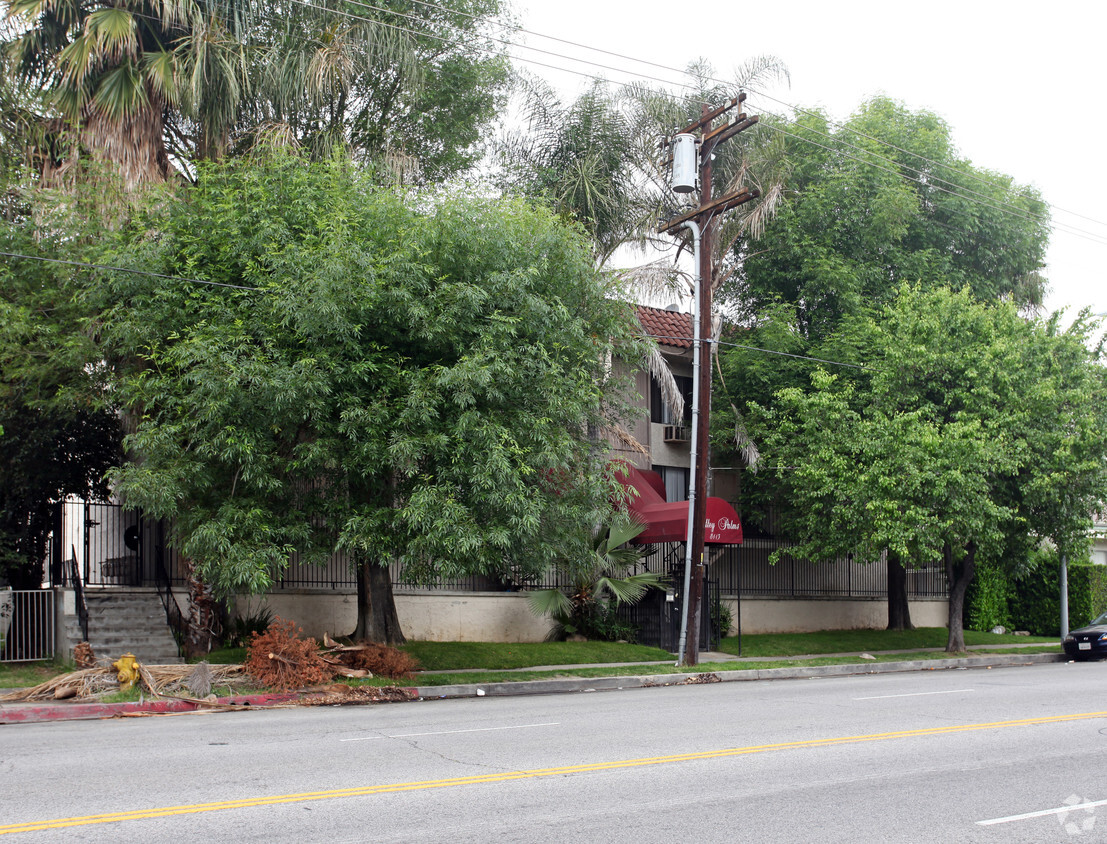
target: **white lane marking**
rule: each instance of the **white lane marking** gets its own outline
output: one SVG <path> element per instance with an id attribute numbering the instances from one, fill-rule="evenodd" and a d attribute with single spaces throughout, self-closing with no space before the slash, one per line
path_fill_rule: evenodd
<path id="1" fill-rule="evenodd" d="M 854 698 L 853 701 L 894 698 L 947 694 L 958 693 L 970 693 L 976 691 L 973 689 L 958 689 L 954 690 L 937 691 L 917 693 L 909 693 L 888 695 Z"/>
<path id="2" fill-rule="evenodd" d="M 1040 817 L 1090 809 L 1107 804 L 1107 800 L 1088 802 L 1072 805 L 1068 805 L 1053 809 L 1043 810 L 1023 814 L 978 821 L 976 825 L 994 825 L 1025 820 Z"/>
<path id="3" fill-rule="evenodd" d="M 553 726 L 560 726 L 559 722 L 544 723 L 484 728 L 480 728 L 456 730 L 402 734 L 374 736 L 344 739 L 340 739 L 340 742 L 347 742 L 373 740 L 389 738 L 419 737 L 437 735 L 496 731 Z"/>

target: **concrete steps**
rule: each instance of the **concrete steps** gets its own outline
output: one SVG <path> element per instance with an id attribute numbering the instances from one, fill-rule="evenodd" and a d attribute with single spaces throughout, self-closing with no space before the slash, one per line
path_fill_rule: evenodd
<path id="1" fill-rule="evenodd" d="M 99 661 L 113 661 L 125 653 L 133 653 L 139 662 L 149 664 L 174 664 L 182 662 L 159 596 L 154 588 L 86 588 L 85 597 L 89 612 L 88 639 Z M 67 616 L 65 621 L 70 655 L 75 644 L 82 640 L 79 620 L 75 613 Z"/>

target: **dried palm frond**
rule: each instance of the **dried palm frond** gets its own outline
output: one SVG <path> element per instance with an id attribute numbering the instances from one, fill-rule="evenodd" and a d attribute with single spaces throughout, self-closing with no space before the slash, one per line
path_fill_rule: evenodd
<path id="1" fill-rule="evenodd" d="M 9 702 L 28 701 L 91 697 L 95 694 L 118 688 L 117 672 L 109 667 L 85 669 L 58 676 L 36 686 L 16 690 L 0 697 L 0 701 Z"/>
<path id="2" fill-rule="evenodd" d="M 118 672 L 110 667 L 97 667 L 64 674 L 36 686 L 17 690 L 0 697 L 0 701 L 9 702 L 91 697 L 98 694 L 119 690 Z M 175 691 L 186 691 L 188 679 L 196 672 L 196 665 L 156 665 L 150 666 L 139 663 L 139 674 L 143 687 L 152 694 L 160 696 Z M 241 665 L 219 665 L 207 667 L 212 684 L 219 685 L 245 676 Z"/>
<path id="3" fill-rule="evenodd" d="M 651 342 L 648 349 L 646 359 L 647 370 L 659 386 L 662 401 L 669 410 L 674 419 L 684 419 L 684 399 L 674 377 L 657 344 Z"/>
<path id="4" fill-rule="evenodd" d="M 628 431 L 621 425 L 617 423 L 612 423 L 606 426 L 605 431 L 611 435 L 616 440 L 630 449 L 640 454 L 648 456 L 650 453 L 649 449 L 644 446 Z"/>
<path id="5" fill-rule="evenodd" d="M 689 275 L 667 259 L 659 259 L 637 267 L 617 271 L 617 276 L 621 282 L 630 287 L 647 299 L 659 299 L 674 295 L 683 297 L 689 295 L 693 289 L 693 283 Z"/>

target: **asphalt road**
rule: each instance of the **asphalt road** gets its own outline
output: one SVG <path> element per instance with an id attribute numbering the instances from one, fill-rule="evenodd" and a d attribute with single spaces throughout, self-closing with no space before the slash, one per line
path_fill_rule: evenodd
<path id="1" fill-rule="evenodd" d="M 226 842 L 634 842 L 1107 842 L 1107 662 L 661 688 L 551 696 L 433 701 L 362 707 L 301 709 L 0 726 L 0 837 L 13 841 Z"/>

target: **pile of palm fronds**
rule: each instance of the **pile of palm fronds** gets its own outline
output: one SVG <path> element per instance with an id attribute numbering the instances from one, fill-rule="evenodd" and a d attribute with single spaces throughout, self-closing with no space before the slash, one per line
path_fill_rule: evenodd
<path id="1" fill-rule="evenodd" d="M 242 665 L 211 665 L 200 663 L 193 665 L 139 665 L 141 688 L 155 696 L 186 696 L 190 698 L 201 698 L 207 696 L 214 685 L 227 685 L 230 681 L 245 678 Z M 0 701 L 33 701 L 87 698 L 120 689 L 117 671 L 109 666 L 83 669 L 56 677 L 36 686 L 15 691 L 0 697 Z"/>

